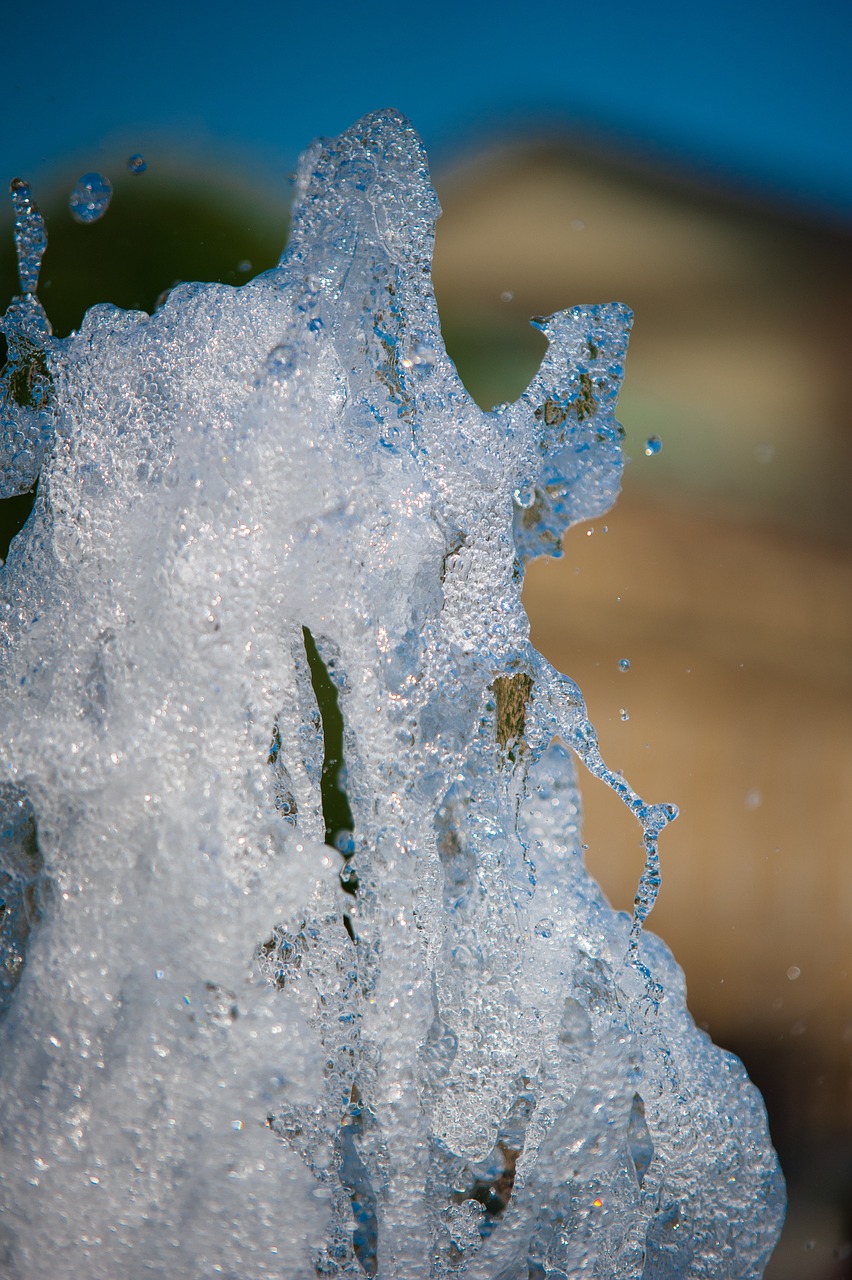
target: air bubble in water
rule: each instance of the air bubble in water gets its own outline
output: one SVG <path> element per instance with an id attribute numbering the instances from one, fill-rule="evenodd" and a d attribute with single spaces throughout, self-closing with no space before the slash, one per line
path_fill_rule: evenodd
<path id="1" fill-rule="evenodd" d="M 71 193 L 69 199 L 70 212 L 76 221 L 82 224 L 89 224 L 101 218 L 106 211 L 112 198 L 112 185 L 105 176 L 96 172 L 90 172 L 81 176 Z"/>
<path id="2" fill-rule="evenodd" d="M 423 371 L 433 368 L 436 358 L 436 354 L 434 348 L 422 340 L 415 340 L 412 344 L 409 352 L 401 361 L 402 366 L 407 369 L 412 369 Z"/>
<path id="3" fill-rule="evenodd" d="M 658 436 L 651 436 L 645 441 L 644 451 L 647 456 L 653 456 L 659 453 L 662 448 L 662 442 Z"/>
<path id="4" fill-rule="evenodd" d="M 135 153 L 128 158 L 127 166 L 132 174 L 137 175 L 144 173 L 148 167 L 147 162 L 143 156 L 139 153 Z"/>

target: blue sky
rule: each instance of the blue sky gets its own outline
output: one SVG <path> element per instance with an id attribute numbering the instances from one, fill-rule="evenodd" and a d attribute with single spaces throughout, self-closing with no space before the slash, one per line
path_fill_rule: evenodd
<path id="1" fill-rule="evenodd" d="M 565 125 L 636 143 L 647 153 L 852 222 L 852 5 L 846 0 L 715 3 L 626 2 L 446 3 L 271 3 L 267 0 L 242 5 L 154 0 L 136 7 L 48 0 L 37 7 L 19 4 L 3 18 L 7 126 L 0 141 L 0 168 L 7 177 L 43 178 L 72 157 L 81 169 L 115 166 L 123 147 L 156 153 L 167 136 L 188 150 L 283 174 L 314 135 L 337 133 L 366 111 L 393 105 L 409 115 L 435 158 L 452 155 L 453 148 L 529 122 L 553 129 Z"/>

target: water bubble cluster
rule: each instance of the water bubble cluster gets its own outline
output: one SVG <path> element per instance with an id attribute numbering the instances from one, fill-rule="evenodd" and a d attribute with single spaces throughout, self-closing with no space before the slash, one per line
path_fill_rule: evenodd
<path id="1" fill-rule="evenodd" d="M 47 244 L 47 237 L 43 218 L 33 198 L 30 186 L 24 180 L 15 178 L 11 183 L 10 190 L 14 215 L 14 235 L 18 264 L 18 273 L 22 294 L 36 294 L 41 263 Z"/>

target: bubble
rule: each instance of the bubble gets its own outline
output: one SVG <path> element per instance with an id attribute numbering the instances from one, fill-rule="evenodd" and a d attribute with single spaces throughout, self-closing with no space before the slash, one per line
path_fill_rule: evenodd
<path id="1" fill-rule="evenodd" d="M 432 368 L 436 361 L 436 352 L 430 344 L 419 339 L 415 339 L 412 343 L 408 353 L 400 362 L 405 369 L 414 369 L 422 372 Z"/>
<path id="2" fill-rule="evenodd" d="M 525 484 L 516 488 L 513 493 L 513 500 L 515 504 L 523 510 L 527 510 L 531 508 L 535 501 L 535 487 L 531 484 Z"/>
<path id="3" fill-rule="evenodd" d="M 645 443 L 644 451 L 647 456 L 653 456 L 660 453 L 662 447 L 662 443 L 659 437 L 655 436 L 649 436 Z"/>
<path id="4" fill-rule="evenodd" d="M 629 714 L 625 707 L 620 709 L 620 717 L 622 721 L 629 721 Z"/>
<path id="5" fill-rule="evenodd" d="M 543 918 L 537 922 L 534 928 L 535 935 L 542 938 L 547 938 L 551 937 L 554 927 L 554 923 L 552 919 L 548 918 Z"/>
<path id="6" fill-rule="evenodd" d="M 621 658 L 618 663 L 619 668 L 623 673 L 630 669 L 630 661 L 626 658 Z"/>
<path id="7" fill-rule="evenodd" d="M 512 291 L 508 290 L 501 291 L 500 297 L 501 301 L 508 303 L 513 301 L 514 295 Z"/>
<path id="8" fill-rule="evenodd" d="M 107 210 L 112 197 L 112 186 L 105 176 L 95 171 L 82 175 L 69 196 L 69 207 L 73 218 L 81 224 L 88 224 L 99 220 Z"/>
<path id="9" fill-rule="evenodd" d="M 796 981 L 801 975 L 801 970 L 799 966 L 795 965 L 791 965 L 788 969 L 786 975 L 789 981 Z"/>
<path id="10" fill-rule="evenodd" d="M 140 153 L 135 153 L 127 159 L 127 167 L 132 174 L 137 175 L 144 173 L 148 167 L 147 162 Z"/>

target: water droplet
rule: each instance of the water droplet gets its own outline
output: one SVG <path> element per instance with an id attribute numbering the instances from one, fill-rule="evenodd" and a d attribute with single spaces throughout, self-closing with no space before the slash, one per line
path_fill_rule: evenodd
<path id="1" fill-rule="evenodd" d="M 584 230 L 586 225 L 584 220 L 579 218 L 574 218 L 571 222 L 571 228 L 574 230 Z"/>
<path id="2" fill-rule="evenodd" d="M 762 793 L 757 789 L 752 789 L 746 794 L 745 803 L 746 808 L 752 810 L 758 808 L 762 803 Z"/>
<path id="3" fill-rule="evenodd" d="M 74 219 L 82 224 L 89 224 L 101 218 L 106 211 L 112 198 L 112 187 L 108 179 L 99 173 L 91 172 L 83 175 L 78 181 L 69 197 L 69 208 Z"/>
<path id="4" fill-rule="evenodd" d="M 623 658 L 618 663 L 619 668 L 623 673 L 630 669 L 630 662 L 627 658 Z"/>
<path id="5" fill-rule="evenodd" d="M 137 175 L 144 173 L 148 167 L 147 162 L 140 153 L 135 153 L 127 159 L 127 166 L 132 174 Z"/>
<path id="6" fill-rule="evenodd" d="M 795 965 L 791 965 L 787 971 L 787 976 L 788 980 L 793 981 L 797 980 L 801 975 L 801 970 L 799 966 Z"/>
<path id="7" fill-rule="evenodd" d="M 620 710 L 620 717 L 623 722 L 629 720 L 629 713 L 623 706 Z"/>
<path id="8" fill-rule="evenodd" d="M 531 484 L 526 484 L 520 486 L 514 490 L 513 497 L 514 503 L 522 509 L 527 510 L 531 508 L 535 501 L 535 487 Z"/>
<path id="9" fill-rule="evenodd" d="M 514 296 L 513 292 L 508 290 L 503 290 L 500 295 L 501 301 L 508 303 L 513 301 Z"/>
<path id="10" fill-rule="evenodd" d="M 659 453 L 662 448 L 662 443 L 659 437 L 655 436 L 651 436 L 645 441 L 644 451 L 647 456 L 653 456 Z"/>
<path id="11" fill-rule="evenodd" d="M 237 271 L 241 273 L 249 273 L 252 269 L 252 264 L 250 260 L 246 259 L 242 259 L 237 265 Z"/>
<path id="12" fill-rule="evenodd" d="M 772 461 L 775 454 L 775 447 L 773 444 L 763 443 L 755 446 L 753 452 L 756 460 L 760 465 L 765 465 Z"/>
<path id="13" fill-rule="evenodd" d="M 11 182 L 10 190 L 15 218 L 14 225 L 14 237 L 18 261 L 18 273 L 22 293 L 35 295 L 41 262 L 47 245 L 47 237 L 43 218 L 33 198 L 30 185 L 17 177 Z"/>
<path id="14" fill-rule="evenodd" d="M 552 919 L 548 918 L 543 918 L 537 922 L 534 928 L 535 935 L 542 938 L 547 938 L 551 937 L 554 927 L 554 923 Z"/>

